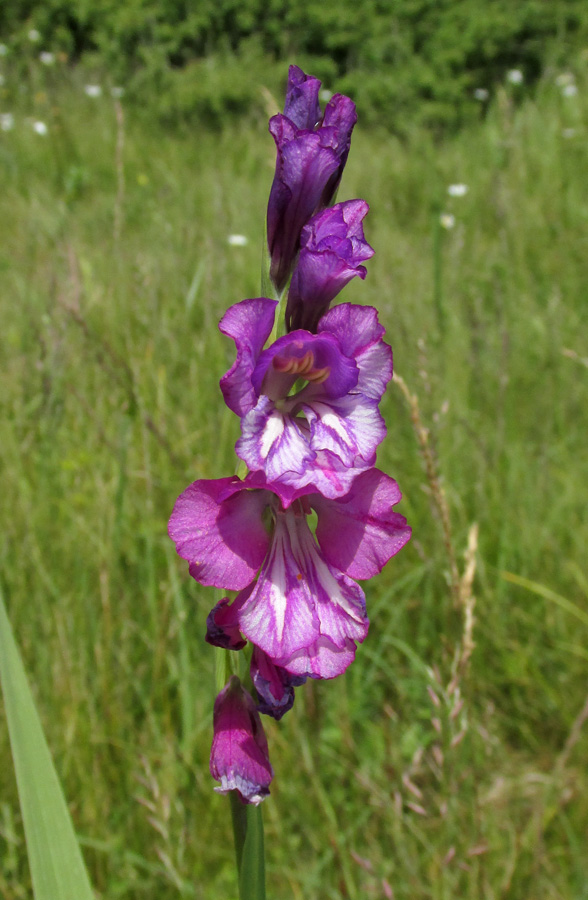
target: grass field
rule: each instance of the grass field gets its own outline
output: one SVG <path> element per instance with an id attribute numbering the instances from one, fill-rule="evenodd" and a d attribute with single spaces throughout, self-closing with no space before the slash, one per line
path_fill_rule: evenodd
<path id="1" fill-rule="evenodd" d="M 365 197 L 371 206 L 365 233 L 376 251 L 366 282 L 348 285 L 341 298 L 378 306 L 402 382 L 392 383 L 382 405 L 389 429 L 377 463 L 398 480 L 404 495 L 400 509 L 413 526 L 413 540 L 366 589 L 372 629 L 352 668 L 337 681 L 307 684 L 282 723 L 265 722 L 276 778 L 264 810 L 270 899 L 391 898 L 398 900 L 579 900 L 587 897 L 588 719 L 587 427 L 588 345 L 588 77 L 583 60 L 575 63 L 577 93 L 567 97 L 551 72 L 527 101 L 514 103 L 517 85 L 501 88 L 479 126 L 440 146 L 419 131 L 403 142 L 357 127 L 339 198 Z M 39 66 L 21 87 L 5 78 L 0 113 L 13 113 L 13 126 L 0 131 L 0 339 L 1 584 L 97 894 L 108 900 L 236 897 L 229 804 L 213 792 L 208 770 L 215 654 L 203 641 L 204 622 L 215 596 L 190 579 L 165 532 L 174 499 L 192 479 L 233 474 L 237 420 L 223 405 L 217 381 L 231 362 L 232 345 L 215 328 L 227 305 L 259 294 L 265 208 L 275 156 L 264 118 L 221 133 L 169 134 L 150 121 L 148 100 L 139 114 L 109 96 L 85 95 L 82 76 Z M 4 718 L 0 710 L 0 897 L 15 900 L 31 896 L 25 846 Z M 246 246 L 231 246 L 226 239 L 235 232 L 249 238 Z M 451 183 L 467 184 L 465 196 L 448 196 Z M 442 227 L 441 214 L 454 216 L 453 228 Z"/>

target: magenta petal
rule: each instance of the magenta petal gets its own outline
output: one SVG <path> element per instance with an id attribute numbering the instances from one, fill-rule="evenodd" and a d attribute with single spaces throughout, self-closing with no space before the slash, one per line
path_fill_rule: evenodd
<path id="1" fill-rule="evenodd" d="M 334 251 L 327 249 L 319 252 L 302 248 L 290 284 L 286 314 L 287 327 L 289 331 L 302 328 L 312 332 L 316 331 L 318 322 L 332 301 L 351 279 L 358 276 L 364 279 L 367 271 L 364 266 L 351 266 Z"/>
<path id="2" fill-rule="evenodd" d="M 342 647 L 337 646 L 326 637 L 319 636 L 313 645 L 293 653 L 288 662 L 288 671 L 294 674 L 303 674 L 309 677 L 324 679 L 331 679 L 343 674 L 356 657 L 356 644 L 350 639 L 345 641 Z"/>
<path id="3" fill-rule="evenodd" d="M 312 448 L 316 451 L 326 450 L 333 454 L 347 467 L 357 466 L 364 468 L 373 464 L 376 448 L 386 435 L 386 426 L 375 401 L 368 401 L 358 394 L 352 394 L 327 403 L 316 401 L 306 404 L 302 407 L 310 426 Z"/>
<path id="4" fill-rule="evenodd" d="M 214 733 L 210 761 L 211 776 L 221 784 L 215 791 L 223 794 L 236 789 L 245 803 L 257 805 L 269 794 L 269 785 L 273 777 L 273 772 L 269 759 L 267 740 L 253 699 L 243 688 L 238 678 L 234 676 L 216 698 L 213 721 Z"/>
<path id="5" fill-rule="evenodd" d="M 335 128 L 337 135 L 337 149 L 343 169 L 347 159 L 349 151 L 352 131 L 357 121 L 357 115 L 355 103 L 348 97 L 337 92 L 330 99 L 326 106 L 322 124 L 322 128 Z M 324 205 L 330 205 L 330 200 Z"/>
<path id="6" fill-rule="evenodd" d="M 190 574 L 200 583 L 230 590 L 239 590 L 249 584 L 255 576 L 267 552 L 269 538 L 262 521 L 262 513 L 268 502 L 268 495 L 262 491 L 249 491 L 237 477 L 196 481 L 185 490 L 177 500 L 169 522 L 168 531 L 179 555 L 190 562 Z"/>
<path id="7" fill-rule="evenodd" d="M 318 95 L 321 83 L 318 79 L 307 75 L 297 66 L 290 65 L 289 70 L 288 85 L 284 110 L 284 115 L 294 123 L 297 128 L 312 131 L 319 122 L 321 115 L 318 99 Z"/>
<path id="8" fill-rule="evenodd" d="M 357 391 L 366 397 L 379 401 L 392 375 L 392 348 L 382 340 L 385 330 L 379 323 L 377 311 L 373 307 L 342 303 L 329 310 L 320 320 L 317 330 L 319 334 L 324 331 L 334 334 L 339 341 L 343 353 L 355 359 L 360 371 Z"/>
<path id="9" fill-rule="evenodd" d="M 340 674 L 353 659 L 356 641 L 364 641 L 368 628 L 364 594 L 356 583 L 325 561 L 308 527 L 305 516 L 296 513 L 291 507 L 287 512 L 278 512 L 271 548 L 256 583 L 248 597 L 238 597 L 236 603 L 240 606 L 239 623 L 242 633 L 269 656 L 275 664 L 296 675 L 327 678 Z"/>
<path id="10" fill-rule="evenodd" d="M 319 450 L 316 454 L 316 459 L 311 469 L 307 473 L 306 477 L 310 484 L 315 486 L 315 492 L 319 492 L 326 497 L 333 498 L 341 496 L 348 492 L 355 477 L 363 471 L 368 463 L 358 458 L 356 465 L 348 466 L 336 455 L 326 450 Z"/>
<path id="11" fill-rule="evenodd" d="M 324 210 L 313 217 L 304 228 L 301 237 L 301 246 L 319 251 L 329 248 L 336 248 L 340 251 L 340 255 L 355 265 L 372 257 L 375 252 L 365 240 L 363 229 L 363 221 L 369 210 L 367 202 L 361 199 L 354 199 L 338 203 Z"/>
<path id="12" fill-rule="evenodd" d="M 308 498 L 318 516 L 316 535 L 325 557 L 331 565 L 345 572 L 352 578 L 366 579 L 374 576 L 409 540 L 411 531 L 402 515 L 393 512 L 392 508 L 401 498 L 401 493 L 395 480 L 373 467 L 357 476 L 348 494 L 335 500 L 329 500 L 317 494 Z"/>
<path id="13" fill-rule="evenodd" d="M 319 320 L 340 290 L 355 276 L 365 278 L 366 270 L 360 263 L 370 258 L 374 252 L 364 238 L 362 221 L 370 208 L 364 200 L 349 200 L 324 210 L 313 217 L 302 230 L 300 252 L 289 288 L 286 315 L 288 331 L 303 328 L 315 333 Z"/>
<path id="14" fill-rule="evenodd" d="M 357 116 L 355 104 L 350 98 L 337 93 L 329 101 L 326 107 L 322 125 L 324 129 L 334 129 L 337 136 L 335 147 L 340 162 L 338 171 L 330 178 L 325 187 L 321 201 L 321 207 L 325 208 L 331 205 L 340 183 L 342 175 L 349 153 L 352 131 L 357 121 Z"/>
<path id="15" fill-rule="evenodd" d="M 237 348 L 237 357 L 233 365 L 220 381 L 220 386 L 227 406 L 238 415 L 243 416 L 256 405 L 257 397 L 251 383 L 251 377 L 262 349 L 273 328 L 277 301 L 266 298 L 257 298 L 242 301 L 229 308 L 219 323 L 220 331 L 234 340 Z"/>
<path id="16" fill-rule="evenodd" d="M 342 353 L 337 338 L 325 331 L 320 336 L 302 330 L 292 332 L 279 338 L 259 355 L 258 362 L 251 378 L 253 386 L 257 394 L 266 394 L 275 400 L 286 398 L 296 382 L 300 378 L 309 382 L 313 393 L 318 389 L 321 395 L 330 398 L 343 397 L 357 386 L 359 374 L 358 367 L 353 359 Z M 308 364 L 304 373 L 300 368 L 304 363 Z M 304 393 L 309 391 L 308 386 Z"/>
<path id="17" fill-rule="evenodd" d="M 295 480 L 303 480 L 304 472 L 314 455 L 308 444 L 307 438 L 296 418 L 285 415 L 275 407 L 270 399 L 262 395 L 256 407 L 241 420 L 242 435 L 237 442 L 235 447 L 237 455 L 244 460 L 251 470 L 263 470 L 267 481 L 281 480 L 286 472 L 300 477 Z"/>
<path id="18" fill-rule="evenodd" d="M 279 499 L 284 510 L 288 508 L 295 500 L 312 493 L 316 492 L 317 488 L 311 484 L 298 488 L 292 486 L 281 482 L 268 482 L 265 473 L 261 470 L 249 472 L 244 482 L 248 487 L 258 489 L 266 489 L 274 493 Z"/>

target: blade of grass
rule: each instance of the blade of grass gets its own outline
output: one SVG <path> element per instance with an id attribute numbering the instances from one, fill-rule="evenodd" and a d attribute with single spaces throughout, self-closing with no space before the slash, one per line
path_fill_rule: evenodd
<path id="1" fill-rule="evenodd" d="M 95 900 L 71 819 L 46 740 L 0 592 L 0 676 L 23 821 L 35 900 Z"/>
<path id="2" fill-rule="evenodd" d="M 501 571 L 500 576 L 505 580 L 521 587 L 547 600 L 551 601 L 577 618 L 588 626 L 588 614 L 571 601 L 549 588 L 541 584 L 526 578 L 507 571 Z"/>

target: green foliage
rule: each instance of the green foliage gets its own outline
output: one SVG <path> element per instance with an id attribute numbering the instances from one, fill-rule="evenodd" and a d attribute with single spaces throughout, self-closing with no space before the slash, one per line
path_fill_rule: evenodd
<path id="1" fill-rule="evenodd" d="M 459 567 L 472 522 L 479 524 L 473 657 L 450 694 L 451 668 L 463 635 L 463 618 L 448 589 L 449 557 L 406 403 L 393 382 L 382 405 L 390 434 L 379 450 L 379 465 L 398 479 L 414 539 L 366 589 L 371 632 L 344 678 L 306 685 L 282 723 L 265 722 L 276 780 L 265 809 L 268 896 L 363 900 L 386 896 L 385 879 L 397 900 L 576 899 L 586 895 L 585 833 L 588 827 L 587 726 L 579 716 L 586 701 L 587 525 L 585 512 L 587 344 L 586 272 L 588 79 L 583 56 L 539 78 L 535 93 L 516 104 L 511 87 L 500 88 L 483 121 L 441 144 L 416 125 L 403 139 L 362 128 L 362 109 L 339 198 L 366 197 L 371 207 L 365 230 L 376 251 L 365 283 L 348 285 L 341 299 L 376 305 L 393 346 L 396 371 L 417 395 L 448 499 Z M 202 639 L 213 595 L 190 579 L 165 532 L 174 499 L 191 480 L 233 473 L 237 422 L 222 402 L 217 385 L 234 352 L 216 326 L 228 304 L 259 294 L 265 208 L 275 152 L 262 120 L 213 133 L 202 127 L 175 133 L 158 125 L 147 93 L 144 107 L 84 96 L 85 70 L 35 64 L 21 83 L 5 59 L 1 112 L 13 112 L 14 128 L 0 132 L 0 466 L 0 579 L 41 716 L 76 821 L 92 883 L 103 900 L 236 897 L 229 803 L 214 793 L 208 767 L 215 679 L 213 652 Z M 21 900 L 31 896 L 26 848 L 6 729 L 0 729 L 0 897 Z M 557 74 L 575 78 L 577 95 L 563 97 Z M 455 227 L 438 232 L 439 213 L 453 214 Z M 467 183 L 466 196 L 449 197 L 448 184 Z M 228 246 L 233 232 L 250 238 L 246 247 Z M 444 313 L 445 333 L 438 331 L 435 295 Z M 48 134 L 35 134 L 30 120 L 46 122 Z"/>
<path id="2" fill-rule="evenodd" d="M 178 70 L 163 66 L 156 50 L 151 57 L 145 56 L 145 67 L 137 71 L 129 86 L 130 99 L 139 105 L 143 96 L 154 97 L 150 107 L 150 115 L 156 114 L 164 124 L 190 127 L 205 122 L 208 127 L 219 128 L 235 117 L 251 113 L 252 109 L 261 110 L 265 104 L 261 86 L 278 83 L 278 71 L 284 67 L 262 56 L 256 39 L 243 43 L 235 54 L 227 50 L 201 59 L 195 59 Z M 247 77 L 242 77 L 245 70 Z"/>
<path id="3" fill-rule="evenodd" d="M 40 31 L 43 47 L 65 51 L 73 60 L 98 61 L 115 81 L 128 83 L 139 104 L 144 105 L 146 93 L 161 99 L 161 113 L 165 121 L 219 122 L 260 105 L 254 77 L 243 78 L 243 71 L 258 76 L 273 91 L 283 80 L 284 60 L 295 59 L 325 80 L 326 86 L 345 91 L 358 101 L 364 118 L 393 131 L 404 131 L 414 118 L 439 131 L 478 117 L 481 105 L 472 97 L 475 89 L 493 89 L 513 66 L 522 70 L 528 84 L 534 84 L 548 59 L 555 64 L 564 63 L 573 48 L 581 47 L 588 34 L 583 0 L 526 0 L 516 4 L 508 0 L 367 0 L 358 7 L 356 0 L 270 0 L 201 0 L 194 4 L 164 0 L 133 0 L 95 4 L 76 0 L 14 0 L 0 9 L 0 35 L 21 52 L 32 27 Z"/>
<path id="4" fill-rule="evenodd" d="M 6 611 L 3 598 L 0 592 L 0 679 L 19 794 L 19 800 L 26 835 L 27 849 L 35 900 L 93 900 L 93 894 L 70 816 L 39 718 Z"/>

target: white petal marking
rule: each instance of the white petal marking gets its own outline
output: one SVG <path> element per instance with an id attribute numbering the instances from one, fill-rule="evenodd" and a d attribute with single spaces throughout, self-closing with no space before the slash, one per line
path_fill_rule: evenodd
<path id="1" fill-rule="evenodd" d="M 321 416 L 321 421 L 323 425 L 336 433 L 346 445 L 349 443 L 349 436 L 344 426 L 339 417 L 334 413 L 330 412 Z"/>
<path id="2" fill-rule="evenodd" d="M 282 641 L 285 623 L 285 616 L 287 603 L 286 590 L 286 578 L 283 541 L 282 539 L 277 546 L 271 573 L 273 582 L 271 592 L 271 604 L 273 608 L 275 619 L 275 625 L 278 641 Z"/>
<path id="3" fill-rule="evenodd" d="M 269 417 L 263 431 L 261 439 L 260 454 L 263 459 L 267 457 L 275 441 L 278 440 L 284 431 L 284 421 L 282 415 L 278 412 L 273 412 Z"/>

